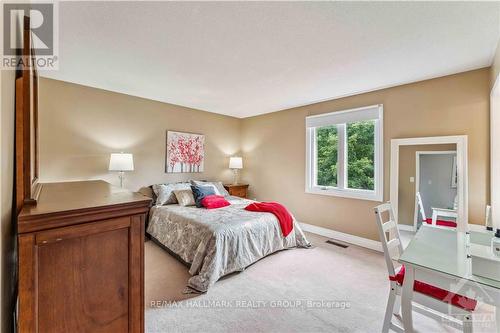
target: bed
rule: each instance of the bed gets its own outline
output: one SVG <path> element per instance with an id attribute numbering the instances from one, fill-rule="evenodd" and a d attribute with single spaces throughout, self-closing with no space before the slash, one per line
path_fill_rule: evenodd
<path id="1" fill-rule="evenodd" d="M 283 237 L 277 218 L 271 213 L 252 212 L 244 210 L 245 206 L 253 201 L 235 197 L 227 197 L 231 205 L 223 208 L 209 210 L 192 206 L 182 206 L 175 204 L 151 207 L 147 232 L 152 239 L 177 257 L 189 266 L 189 272 L 192 276 L 188 282 L 189 289 L 196 292 L 205 292 L 218 280 L 224 275 L 243 270 L 263 257 L 278 251 L 296 247 L 309 247 L 310 245 L 296 220 L 292 231 L 287 237 Z"/>

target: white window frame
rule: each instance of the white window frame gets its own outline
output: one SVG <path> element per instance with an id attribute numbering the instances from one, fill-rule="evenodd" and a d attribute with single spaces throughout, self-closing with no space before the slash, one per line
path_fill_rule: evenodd
<path id="1" fill-rule="evenodd" d="M 378 201 L 383 201 L 383 105 L 379 104 L 358 108 L 334 112 L 313 116 L 306 117 L 306 182 L 305 193 L 342 197 L 365 200 Z M 347 158 L 346 122 L 361 121 L 364 120 L 375 120 L 374 156 L 374 190 L 351 189 L 347 187 Z M 338 156 L 337 187 L 316 185 L 317 167 L 316 155 L 317 150 L 316 143 L 316 128 L 326 126 L 332 126 L 337 124 L 339 143 Z M 374 119 L 373 114 L 379 115 Z"/>

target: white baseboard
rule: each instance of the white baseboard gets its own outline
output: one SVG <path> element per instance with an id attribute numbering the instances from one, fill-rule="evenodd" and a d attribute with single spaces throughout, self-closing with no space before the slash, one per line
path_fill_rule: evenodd
<path id="1" fill-rule="evenodd" d="M 348 243 L 363 247 L 377 251 L 382 252 L 381 242 L 365 238 L 333 230 L 325 228 L 304 223 L 300 223 L 300 225 L 304 231 L 320 235 L 325 237 L 334 239 Z"/>
<path id="2" fill-rule="evenodd" d="M 414 232 L 415 230 L 414 231 L 414 226 L 410 225 L 398 224 L 398 229 L 403 231 L 407 231 Z"/>

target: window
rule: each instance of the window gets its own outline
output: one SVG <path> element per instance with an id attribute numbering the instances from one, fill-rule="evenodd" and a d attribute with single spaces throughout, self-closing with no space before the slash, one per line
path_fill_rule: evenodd
<path id="1" fill-rule="evenodd" d="M 382 105 L 376 105 L 356 109 L 336 112 L 315 116 L 306 117 L 307 144 L 306 177 L 306 192 L 310 193 L 330 195 L 379 201 L 383 201 L 383 169 L 382 165 L 383 155 L 382 147 L 383 137 L 383 109 Z"/>

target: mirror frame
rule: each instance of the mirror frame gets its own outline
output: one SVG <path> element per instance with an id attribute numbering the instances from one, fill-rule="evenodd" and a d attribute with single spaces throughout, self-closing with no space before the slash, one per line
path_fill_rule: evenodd
<path id="1" fill-rule="evenodd" d="M 400 146 L 423 145 L 448 144 L 456 144 L 457 160 L 457 167 L 458 179 L 457 186 L 458 206 L 457 231 L 468 232 L 468 135 L 458 135 L 456 136 L 418 137 L 414 138 L 391 139 L 391 146 L 390 175 L 390 201 L 393 207 L 396 223 L 398 223 L 399 183 L 399 152 Z"/>
<path id="2" fill-rule="evenodd" d="M 39 182 L 38 115 L 38 75 L 35 60 L 35 55 L 32 45 L 32 40 L 29 17 L 24 16 L 23 21 L 23 48 L 21 56 L 22 62 L 16 76 L 16 101 L 15 118 L 16 126 L 15 130 L 16 180 L 16 208 L 18 214 L 24 205 L 36 205 L 37 200 L 41 190 L 41 185 Z"/>

